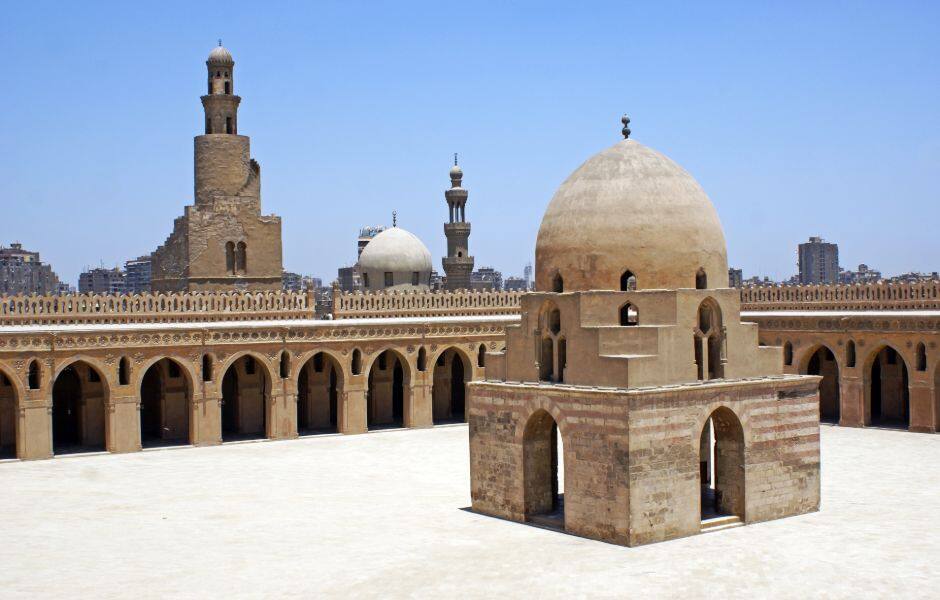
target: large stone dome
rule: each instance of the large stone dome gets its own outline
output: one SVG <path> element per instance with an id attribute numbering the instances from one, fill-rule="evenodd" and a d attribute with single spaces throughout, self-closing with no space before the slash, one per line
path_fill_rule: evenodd
<path id="1" fill-rule="evenodd" d="M 560 274 L 563 291 L 604 290 L 621 290 L 621 277 L 628 270 L 635 276 L 637 289 L 673 289 L 697 287 L 697 274 L 705 272 L 709 288 L 728 287 L 726 244 L 721 224 L 714 206 L 693 177 L 667 157 L 628 138 L 591 157 L 567 178 L 556 192 L 543 217 L 536 244 L 536 290 L 554 292 Z M 699 276 L 698 288 L 706 282 Z"/>
<path id="2" fill-rule="evenodd" d="M 211 50 L 208 57 L 207 62 L 214 64 L 230 65 L 234 64 L 233 55 L 225 48 L 220 44 Z"/>
<path id="3" fill-rule="evenodd" d="M 432 262 L 430 251 L 417 236 L 399 227 L 393 227 L 378 234 L 370 240 L 363 250 L 359 259 L 360 269 L 364 277 L 364 286 L 367 290 L 374 291 L 385 289 L 428 289 Z M 392 285 L 386 285 L 386 273 L 391 273 Z"/>

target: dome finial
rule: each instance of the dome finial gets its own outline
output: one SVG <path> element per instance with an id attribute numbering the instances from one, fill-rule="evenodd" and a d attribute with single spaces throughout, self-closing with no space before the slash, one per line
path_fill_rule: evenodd
<path id="1" fill-rule="evenodd" d="M 392 227 L 397 227 L 397 211 L 394 211 L 393 209 L 392 213 L 393 223 Z"/>
<path id="2" fill-rule="evenodd" d="M 621 122 L 623 125 L 622 132 L 624 139 L 628 139 L 631 132 L 628 126 L 630 122 L 630 118 L 625 114 L 621 117 Z"/>
<path id="3" fill-rule="evenodd" d="M 454 153 L 454 166 L 458 166 L 458 154 L 456 153 Z"/>
<path id="4" fill-rule="evenodd" d="M 218 46 L 221 47 L 222 45 L 222 40 L 220 37 L 218 40 Z"/>

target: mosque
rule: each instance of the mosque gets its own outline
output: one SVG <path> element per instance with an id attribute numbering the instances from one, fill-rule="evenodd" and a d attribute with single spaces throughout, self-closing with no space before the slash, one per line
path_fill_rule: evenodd
<path id="1" fill-rule="evenodd" d="M 553 527 L 590 538 L 631 546 L 818 510 L 821 499 L 817 377 L 782 374 L 781 348 L 759 346 L 757 325 L 740 321 L 740 292 L 728 288 L 725 238 L 716 210 L 696 181 L 669 158 L 630 139 L 629 120 L 624 116 L 624 140 L 588 159 L 561 185 L 545 212 L 536 243 L 536 291 L 521 297 L 521 322 L 507 327 L 505 350 L 487 353 L 486 380 L 470 383 L 469 414 L 472 506 L 476 512 Z"/>

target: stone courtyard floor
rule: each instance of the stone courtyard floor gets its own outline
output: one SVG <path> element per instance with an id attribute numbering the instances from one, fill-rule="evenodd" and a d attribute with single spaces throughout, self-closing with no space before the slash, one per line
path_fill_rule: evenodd
<path id="1" fill-rule="evenodd" d="M 635 548 L 625 548 L 461 511 L 469 504 L 467 427 L 459 424 L 427 430 L 387 431 L 358 436 L 330 436 L 205 448 L 177 448 L 122 455 L 75 456 L 35 462 L 0 463 L 0 597 L 190 598 L 315 596 L 428 597 L 791 597 L 937 597 L 940 592 L 940 436 L 823 426 L 823 506 L 818 513 Z"/>

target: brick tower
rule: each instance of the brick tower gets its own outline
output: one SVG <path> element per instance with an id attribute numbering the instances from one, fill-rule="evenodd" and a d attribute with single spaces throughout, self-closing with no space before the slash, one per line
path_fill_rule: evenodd
<path id="1" fill-rule="evenodd" d="M 461 187 L 463 172 L 457 164 L 457 155 L 455 154 L 454 166 L 450 169 L 450 176 L 452 187 L 445 192 L 445 198 L 449 208 L 449 222 L 444 224 L 444 230 L 447 241 L 447 256 L 442 259 L 443 267 L 446 275 L 445 290 L 471 289 L 470 275 L 474 264 L 474 258 L 469 255 L 468 243 L 471 227 L 470 223 L 465 220 L 465 206 L 468 196 L 468 191 Z"/>
<path id="2" fill-rule="evenodd" d="M 250 138 L 237 133 L 237 111 L 241 98 L 235 94 L 233 85 L 234 61 L 231 54 L 221 44 L 210 52 L 207 62 L 207 94 L 201 97 L 205 115 L 205 134 L 194 138 L 194 205 L 184 207 L 184 215 L 175 220 L 173 234 L 152 254 L 153 270 L 151 287 L 154 292 L 186 291 L 263 290 L 282 289 L 281 217 L 261 215 L 260 198 L 260 164 L 250 157 Z"/>

